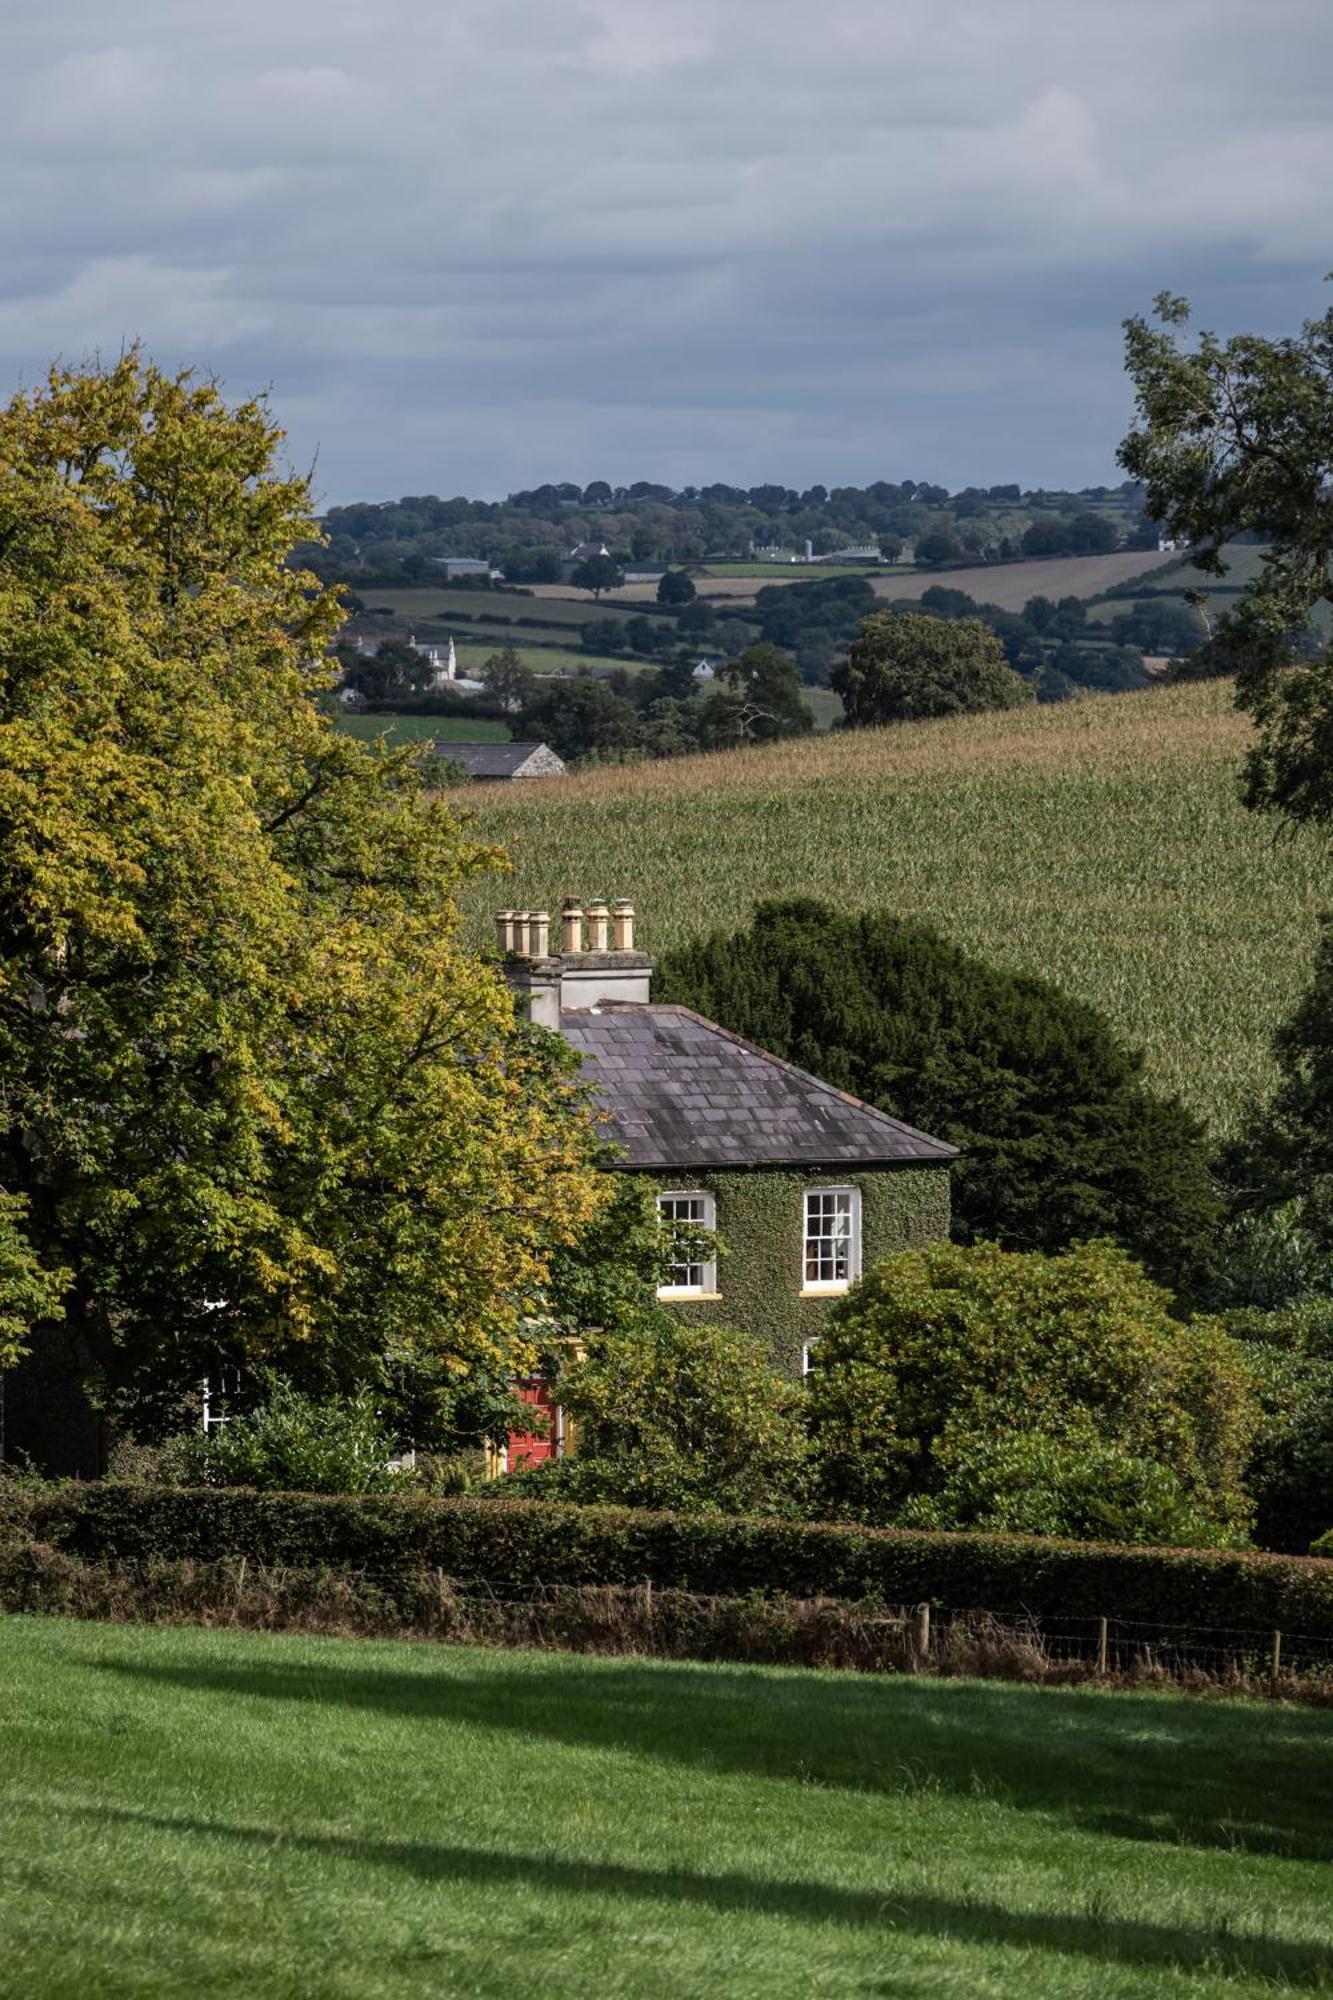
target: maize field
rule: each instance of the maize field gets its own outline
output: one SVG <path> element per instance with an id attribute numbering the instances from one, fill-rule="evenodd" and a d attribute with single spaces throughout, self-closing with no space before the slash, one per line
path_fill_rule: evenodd
<path id="1" fill-rule="evenodd" d="M 565 894 L 633 897 L 644 948 L 657 951 L 700 933 L 743 925 L 757 899 L 808 893 L 848 907 L 879 907 L 928 922 L 984 959 L 1046 978 L 1099 1007 L 1146 1056 L 1154 1083 L 1180 1095 L 1220 1133 L 1235 1129 L 1249 1104 L 1272 1083 L 1270 1036 L 1308 979 L 1320 912 L 1333 898 L 1328 843 L 1241 807 L 1237 774 L 1251 726 L 1232 709 L 1229 686 L 1215 683 L 782 743 L 765 748 L 588 772 L 563 780 L 475 788 L 467 802 L 476 834 L 508 850 L 513 876 L 485 878 L 470 891 L 478 938 L 496 905 L 557 909 Z"/>

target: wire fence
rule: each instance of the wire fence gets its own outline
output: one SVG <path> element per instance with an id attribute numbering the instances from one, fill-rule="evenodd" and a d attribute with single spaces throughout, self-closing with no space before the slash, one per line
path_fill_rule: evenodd
<path id="1" fill-rule="evenodd" d="M 980 1641 L 1008 1641 L 1039 1656 L 1053 1667 L 1085 1668 L 1090 1675 L 1112 1678 L 1187 1679 L 1202 1676 L 1226 1682 L 1291 1682 L 1312 1677 L 1326 1678 L 1333 1690 L 1333 1633 L 1317 1634 L 1273 1628 L 1215 1626 L 1064 1613 L 1040 1615 L 1021 1605 L 1001 1609 L 924 1604 L 895 1606 L 856 1600 L 725 1597 L 654 1586 L 651 1581 L 616 1586 L 522 1583 L 441 1578 L 451 1595 L 478 1608 L 486 1604 L 543 1613 L 596 1599 L 634 1605 L 642 1617 L 674 1623 L 691 1614 L 705 1618 L 746 1609 L 762 1620 L 764 1610 L 797 1623 L 846 1621 L 868 1637 L 879 1636 L 889 1665 L 895 1653 L 920 1672 L 958 1660 Z"/>
<path id="2" fill-rule="evenodd" d="M 845 1669 L 859 1672 L 975 1676 L 1040 1683 L 1173 1686 L 1333 1704 L 1333 1633 L 1201 1625 L 1010 1606 L 972 1607 L 752 1592 L 705 1594 L 652 1582 L 552 1583 L 453 1576 L 441 1569 L 289 1565 L 231 1556 L 92 1563 L 45 1545 L 25 1544 L 0 1553 L 0 1611 L 28 1611 L 129 1622 L 162 1621 L 538 1648 L 615 1656 Z"/>

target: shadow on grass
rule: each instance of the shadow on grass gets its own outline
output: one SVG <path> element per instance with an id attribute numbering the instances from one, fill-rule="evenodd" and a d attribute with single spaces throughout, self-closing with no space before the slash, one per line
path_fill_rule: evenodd
<path id="1" fill-rule="evenodd" d="M 406 1671 L 301 1661 L 103 1662 L 103 1669 L 156 1685 L 483 1727 L 686 1766 L 886 1794 L 937 1791 L 1038 1811 L 1086 1832 L 1319 1861 L 1333 1860 L 1333 1714 L 1236 1703 L 911 1679 L 823 1678 L 731 1668 L 664 1668 L 651 1663 L 544 1656 L 536 1667 L 498 1664 L 472 1671 L 455 1655 Z"/>
<path id="2" fill-rule="evenodd" d="M 707 1909 L 725 1915 L 741 1914 L 921 1935 L 966 1944 L 1000 1945 L 1070 1954 L 1108 1961 L 1262 1978 L 1290 1987 L 1321 1987 L 1333 1972 L 1333 1953 L 1316 1946 L 1137 1921 L 1051 1912 L 1013 1912 L 993 1903 L 965 1902 L 932 1895 L 873 1892 L 798 1880 L 768 1880 L 735 1873 L 704 1874 L 438 1844 L 312 1833 L 111 1808 L 68 1808 L 66 1816 L 105 1825 L 120 1824 L 240 1846 L 246 1845 L 397 1869 L 426 1884 L 471 1883 L 531 1888 L 558 1896 L 587 1894 Z"/>

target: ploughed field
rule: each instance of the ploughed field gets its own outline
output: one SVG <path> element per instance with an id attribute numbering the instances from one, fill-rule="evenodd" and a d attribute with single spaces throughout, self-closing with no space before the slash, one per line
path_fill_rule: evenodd
<path id="1" fill-rule="evenodd" d="M 1319 910 L 1333 902 L 1333 868 L 1326 842 L 1290 834 L 1239 805 L 1237 769 L 1252 732 L 1219 683 L 782 743 L 768 748 L 590 772 L 564 781 L 478 789 L 468 797 L 478 833 L 507 847 L 516 871 L 470 890 L 478 936 L 493 906 L 556 907 L 566 893 L 633 897 L 648 950 L 744 922 L 760 897 L 807 894 L 921 918 L 989 960 L 1049 978 L 1100 1007 L 1147 1056 L 1154 1081 L 1181 1094 L 1219 1129 L 1234 1129 L 1271 1077 L 1269 1036 L 1309 977 Z"/>
<path id="2" fill-rule="evenodd" d="M 0 1994 L 23 2000 L 331 1997 L 377 2000 L 440 1994 L 579 1996 L 958 1996 L 958 2000 L 1139 2000 L 1333 1988 L 1333 1714 L 1174 1697 L 632 1661 L 11 1618 L 0 1623 L 0 1675 L 8 1697 L 0 1751 Z"/>

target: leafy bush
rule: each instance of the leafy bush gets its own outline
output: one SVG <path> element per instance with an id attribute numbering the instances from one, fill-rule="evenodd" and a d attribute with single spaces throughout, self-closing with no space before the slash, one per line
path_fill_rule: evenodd
<path id="1" fill-rule="evenodd" d="M 1223 1317 L 1228 1331 L 1242 1343 L 1257 1384 L 1261 1415 L 1245 1480 L 1256 1506 L 1255 1533 L 1265 1547 L 1302 1552 L 1326 1529 L 1333 1506 L 1333 1299 L 1321 1294 L 1309 1294 L 1283 1307 L 1267 1310 L 1252 1307 L 1232 1310 Z"/>
<path id="2" fill-rule="evenodd" d="M 660 998 L 685 1004 L 846 1090 L 964 1149 L 953 1173 L 954 1234 L 963 1241 L 994 1238 L 1009 1248 L 1057 1250 L 1077 1239 L 1113 1236 L 1140 1257 L 1155 1277 L 1179 1287 L 1210 1264 L 1221 1213 L 1203 1129 L 1180 1104 L 1145 1087 L 1142 1057 L 1122 1045 L 1101 1015 L 1047 982 L 1002 971 L 970 956 L 930 929 L 883 912 L 850 913 L 806 897 L 760 904 L 747 931 L 717 934 L 663 955 L 655 988 Z"/>
<path id="3" fill-rule="evenodd" d="M 224 1555 L 307 1570 L 337 1568 L 375 1579 L 388 1599 L 406 1600 L 423 1574 L 517 1586 L 652 1584 L 720 1595 L 771 1594 L 904 1604 L 920 1602 L 1053 1619 L 1104 1615 L 1171 1626 L 1274 1629 L 1333 1636 L 1333 1565 L 1237 1550 L 1172 1550 L 976 1534 L 951 1534 L 510 1501 L 438 1500 L 413 1495 L 305 1496 L 208 1489 L 185 1491 L 95 1482 L 43 1488 L 0 1481 L 0 1543 L 40 1542 L 79 1560 L 145 1567 L 164 1561 L 214 1561 Z"/>
<path id="4" fill-rule="evenodd" d="M 1170 1466 L 1128 1453 L 1116 1440 L 1103 1437 L 1091 1423 L 1076 1421 L 1061 1435 L 1019 1429 L 994 1437 L 962 1430 L 941 1436 L 935 1455 L 945 1481 L 937 1493 L 910 1497 L 897 1515 L 903 1525 L 948 1529 L 978 1526 L 1004 1532 L 1167 1545 L 1209 1544 L 1217 1539 L 1213 1525 L 1203 1520 L 1178 1475 Z"/>
<path id="5" fill-rule="evenodd" d="M 368 1391 L 320 1400 L 305 1395 L 278 1377 L 268 1378 L 265 1402 L 253 1412 L 238 1415 L 210 1433 L 185 1433 L 171 1442 L 166 1461 L 169 1473 L 186 1485 L 337 1494 L 388 1493 L 412 1478 L 389 1465 L 397 1448 Z"/>
<path id="6" fill-rule="evenodd" d="M 713 1326 L 684 1324 L 654 1312 L 614 1334 L 591 1342 L 585 1356 L 562 1369 L 554 1393 L 577 1429 L 577 1451 L 563 1461 L 514 1476 L 525 1488 L 572 1499 L 691 1511 L 769 1512 L 793 1509 L 801 1486 L 806 1456 L 803 1389 L 775 1370 L 763 1345 L 749 1334 Z"/>
<path id="7" fill-rule="evenodd" d="M 1257 1381 L 1261 1416 L 1245 1481 L 1255 1503 L 1255 1533 L 1263 1546 L 1295 1552 L 1305 1551 L 1328 1526 L 1333 1509 L 1333 1359 L 1259 1342 L 1246 1344 L 1247 1359 Z"/>
<path id="8" fill-rule="evenodd" d="M 1076 1246 L 1061 1257 L 941 1244 L 886 1259 L 840 1302 L 816 1351 L 810 1390 L 816 1486 L 827 1508 L 873 1522 L 1026 1530 L 1147 1542 L 1164 1533 L 1203 1543 L 1239 1539 L 1249 1515 L 1240 1480 L 1258 1412 L 1242 1349 L 1213 1320 L 1181 1324 L 1170 1316 L 1171 1301 L 1120 1249 L 1103 1243 Z"/>

